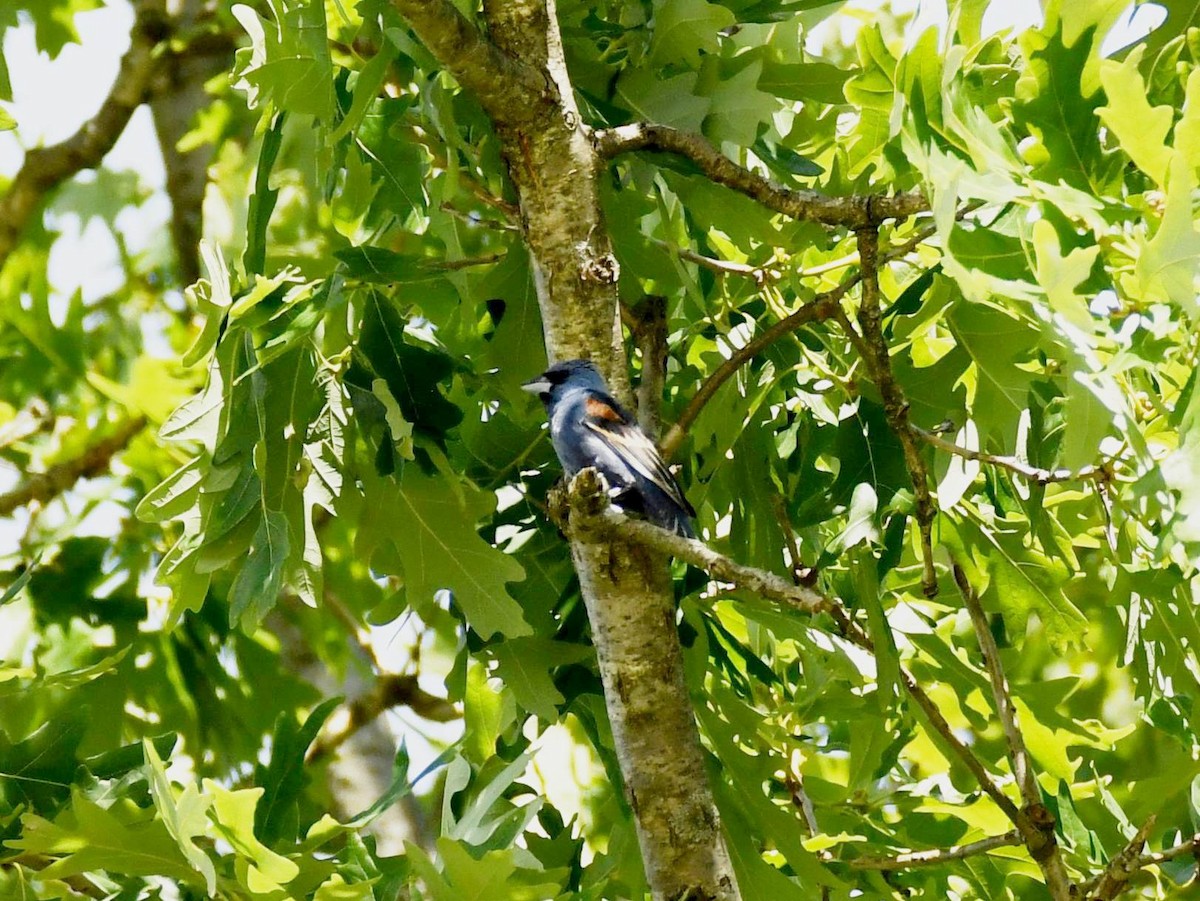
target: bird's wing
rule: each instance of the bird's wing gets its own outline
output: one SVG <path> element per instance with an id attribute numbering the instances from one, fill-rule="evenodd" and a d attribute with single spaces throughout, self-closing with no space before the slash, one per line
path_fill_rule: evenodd
<path id="1" fill-rule="evenodd" d="M 625 463 L 663 491 L 665 495 L 691 516 L 695 516 L 695 512 L 653 443 L 623 408 L 612 399 L 598 393 L 589 395 L 585 403 L 584 426 L 593 432 L 613 450 Z"/>

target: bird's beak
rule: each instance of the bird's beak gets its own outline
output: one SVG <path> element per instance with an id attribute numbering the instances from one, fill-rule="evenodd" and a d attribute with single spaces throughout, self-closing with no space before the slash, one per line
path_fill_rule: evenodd
<path id="1" fill-rule="evenodd" d="M 552 386 L 549 380 L 543 375 L 522 384 L 522 389 L 528 392 L 539 395 L 549 393 Z"/>

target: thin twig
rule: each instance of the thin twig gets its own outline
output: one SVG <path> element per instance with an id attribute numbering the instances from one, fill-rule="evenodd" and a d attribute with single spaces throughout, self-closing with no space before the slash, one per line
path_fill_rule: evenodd
<path id="1" fill-rule="evenodd" d="M 665 460 L 672 457 L 701 411 L 719 389 L 739 368 L 771 345 L 809 322 L 831 318 L 839 322 L 862 356 L 866 353 L 860 337 L 849 325 L 839 305 L 840 299 L 862 279 L 861 271 L 849 276 L 828 292 L 820 295 L 740 348 L 708 377 L 688 404 L 678 420 L 669 430 L 660 447 Z M 935 233 L 935 225 L 929 225 L 914 232 L 908 239 L 880 254 L 879 259 L 880 264 L 893 261 L 908 254 L 916 247 Z M 978 201 L 963 207 L 955 217 L 959 219 L 980 206 Z M 841 268 L 847 258 L 843 258 L 835 268 Z M 858 262 L 858 254 L 854 254 L 851 262 Z"/>
<path id="2" fill-rule="evenodd" d="M 791 797 L 792 803 L 800 814 L 810 838 L 820 834 L 821 830 L 817 821 L 814 806 L 803 785 L 803 777 L 798 773 L 787 772 L 785 782 Z"/>
<path id="3" fill-rule="evenodd" d="M 893 218 L 902 218 L 928 210 L 928 202 L 921 192 L 913 191 L 892 195 L 857 195 L 831 198 L 816 191 L 791 189 L 733 162 L 700 135 L 653 123 L 635 123 L 593 132 L 593 141 L 600 158 L 610 159 L 622 153 L 644 150 L 671 153 L 686 157 L 694 163 L 713 181 L 751 197 L 771 209 L 797 219 L 853 228 Z"/>
<path id="4" fill-rule="evenodd" d="M 978 595 L 970 584 L 965 572 L 956 561 L 952 567 L 955 581 L 963 597 L 973 625 L 991 683 L 997 712 L 1002 724 L 1009 750 L 1009 755 L 1016 781 L 1026 804 L 1041 804 L 1041 795 L 1029 763 L 1028 754 L 1018 720 L 1018 716 L 1000 660 L 997 646 Z"/>
<path id="5" fill-rule="evenodd" d="M 112 434 L 88 448 L 78 456 L 52 466 L 44 473 L 29 474 L 25 482 L 7 493 L 0 495 L 0 517 L 10 516 L 16 509 L 35 502 L 43 505 L 69 489 L 81 478 L 92 478 L 107 472 L 113 457 L 125 449 L 129 444 L 147 425 L 145 417 L 136 417 L 119 424 Z"/>
<path id="6" fill-rule="evenodd" d="M 660 445 L 664 459 L 669 460 L 674 454 L 703 408 L 723 384 L 744 364 L 776 341 L 807 323 L 831 318 L 837 309 L 839 300 L 858 281 L 856 276 L 843 282 L 833 289 L 821 295 L 770 327 L 736 351 L 709 376 L 689 402 L 677 421 L 672 425 Z"/>
<path id="7" fill-rule="evenodd" d="M 1142 868 L 1138 863 L 1143 857 L 1141 853 L 1158 817 L 1152 815 L 1142 826 L 1119 853 L 1113 857 L 1104 871 L 1076 888 L 1075 896 L 1089 901 L 1112 901 L 1124 891 L 1132 875 Z M 1179 846 L 1190 850 L 1194 840 Z"/>
<path id="8" fill-rule="evenodd" d="M 1112 479 L 1112 469 L 1105 465 L 1090 465 L 1077 470 L 1060 469 L 1051 470 L 1035 467 L 1014 457 L 996 455 L 963 447 L 915 425 L 909 425 L 915 436 L 933 447 L 966 459 L 995 465 L 1013 472 L 1029 481 L 1042 485 L 1059 482 L 1076 481 L 1092 481 L 1103 482 Z"/>
<path id="9" fill-rule="evenodd" d="M 1019 846 L 1023 844 L 1020 833 L 1015 829 L 1006 833 L 947 848 L 907 852 L 891 857 L 861 857 L 845 862 L 852 870 L 874 870 L 889 871 L 934 866 L 988 852 L 1002 847 Z"/>
<path id="10" fill-rule="evenodd" d="M 110 92 L 95 115 L 81 126 L 71 137 L 56 145 L 28 150 L 19 170 L 0 201 L 0 268 L 14 250 L 26 226 L 49 192 L 83 170 L 96 167 L 114 146 L 135 111 L 147 98 L 158 65 L 155 50 L 169 35 L 169 23 L 158 8 L 146 7 L 138 12 L 131 34 L 130 48 L 122 57 L 118 73 Z"/>
<path id="11" fill-rule="evenodd" d="M 1017 824 L 1029 852 L 1042 870 L 1048 890 L 1056 901 L 1069 901 L 1070 884 L 1054 834 L 1054 817 L 1042 802 L 1041 792 L 1033 772 L 1006 676 L 1002 667 L 997 646 L 978 595 L 970 583 L 964 570 L 955 562 L 953 566 L 953 574 L 970 616 L 991 682 L 996 709 L 1004 730 L 1009 757 L 1017 784 L 1025 804 L 1022 812 L 1025 822 Z"/>
<path id="12" fill-rule="evenodd" d="M 872 225 L 857 229 L 857 236 L 862 276 L 862 295 L 858 318 L 866 354 L 864 361 L 872 378 L 880 392 L 888 424 L 901 444 L 914 491 L 923 565 L 922 588 L 927 597 L 937 594 L 937 577 L 933 562 L 932 525 L 936 510 L 929 487 L 927 467 L 909 423 L 909 405 L 892 371 L 889 347 L 882 330 L 882 313 L 878 278 L 879 256 L 877 228 Z"/>
<path id="13" fill-rule="evenodd" d="M 656 246 L 683 259 L 698 265 L 720 275 L 733 275 L 749 277 L 758 285 L 779 280 L 781 273 L 777 268 L 768 265 L 756 266 L 706 256 L 688 248 L 675 245 L 656 237 L 649 240 Z"/>
<path id="14" fill-rule="evenodd" d="M 502 261 L 507 255 L 507 251 L 498 251 L 493 253 L 473 257 L 456 259 L 432 260 L 421 264 L 429 269 L 436 270 L 453 271 L 478 266 L 490 265 Z"/>

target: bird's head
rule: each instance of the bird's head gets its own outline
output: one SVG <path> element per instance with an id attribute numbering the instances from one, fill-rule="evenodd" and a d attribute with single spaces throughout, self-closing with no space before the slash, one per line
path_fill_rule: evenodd
<path id="1" fill-rule="evenodd" d="M 547 405 L 565 391 L 574 388 L 582 388 L 604 392 L 608 391 L 603 377 L 591 361 L 580 359 L 556 362 L 539 376 L 523 385 L 524 390 L 536 394 Z"/>

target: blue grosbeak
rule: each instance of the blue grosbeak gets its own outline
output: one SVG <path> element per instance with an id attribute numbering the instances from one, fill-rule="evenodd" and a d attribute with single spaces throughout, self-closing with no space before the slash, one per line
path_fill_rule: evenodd
<path id="1" fill-rule="evenodd" d="M 586 467 L 593 467 L 603 474 L 624 508 L 642 513 L 651 521 L 684 537 L 695 538 L 691 520 L 695 513 L 655 446 L 630 414 L 609 394 L 603 378 L 591 361 L 570 360 L 554 364 L 539 377 L 523 385 L 524 389 L 538 395 L 547 408 L 553 445 L 568 478 Z"/>

